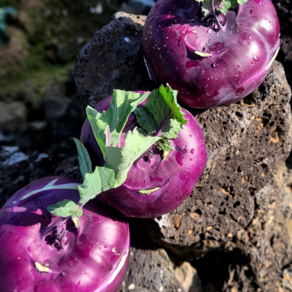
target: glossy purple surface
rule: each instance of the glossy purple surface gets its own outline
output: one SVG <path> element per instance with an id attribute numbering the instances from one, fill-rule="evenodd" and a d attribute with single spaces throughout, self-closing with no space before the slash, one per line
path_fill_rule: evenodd
<path id="1" fill-rule="evenodd" d="M 129 217 L 152 218 L 171 212 L 176 208 L 190 195 L 195 184 L 202 174 L 206 163 L 206 152 L 204 138 L 202 131 L 198 123 L 190 113 L 182 109 L 188 122 L 179 133 L 177 139 L 170 140 L 174 150 L 169 153 L 165 159 L 163 159 L 163 152 L 158 149 L 155 144 L 151 147 L 153 154 L 152 156 L 149 151 L 140 157 L 131 168 L 124 184 L 119 187 L 100 194 L 98 198 L 117 209 Z M 85 121 L 80 139 L 86 147 L 90 147 L 92 155 L 102 159 L 100 151 L 91 129 L 89 122 Z M 111 96 L 97 105 L 96 109 L 100 112 L 107 109 L 112 98 Z M 134 115 L 127 124 L 124 132 L 133 129 L 137 124 Z M 160 188 L 149 194 L 138 193 L 140 191 L 150 190 Z M 124 141 L 125 132 L 120 140 Z"/>
<path id="2" fill-rule="evenodd" d="M 220 18 L 223 29 L 214 28 L 214 24 L 201 21 L 200 11 L 198 2 L 191 0 L 160 0 L 152 9 L 147 18 L 143 33 L 142 46 L 149 72 L 153 80 L 160 84 L 169 83 L 172 88 L 179 91 L 178 97 L 181 102 L 190 107 L 197 108 L 206 108 L 218 106 L 229 105 L 245 97 L 261 84 L 266 76 L 271 65 L 271 61 L 279 48 L 279 22 L 275 8 L 270 0 L 264 0 L 260 1 L 250 0 L 234 11 L 228 11 L 225 17 Z M 211 54 L 207 57 L 202 57 L 194 52 L 196 51 Z"/>
<path id="3" fill-rule="evenodd" d="M 76 229 L 73 221 L 69 219 L 61 224 L 56 229 L 49 232 L 46 228 L 56 222 L 60 218 L 56 217 L 52 218 L 46 209 L 50 205 L 64 199 L 68 199 L 78 202 L 79 196 L 77 189 L 68 189 L 67 187 L 78 186 L 78 181 L 62 177 L 51 177 L 35 181 L 26 187 L 20 190 L 11 197 L 0 211 L 0 266 L 1 270 L 0 277 L 0 292 L 70 292 L 74 291 L 83 292 L 114 292 L 118 290 L 123 280 L 127 268 L 129 244 L 129 228 L 125 217 L 97 200 L 93 200 L 85 205 L 84 212 L 80 220 L 80 226 Z M 48 271 L 39 271 L 36 267 L 36 262 L 49 269 Z M 53 188 L 46 190 L 38 191 L 53 181 Z M 24 201 L 20 199 L 30 193 L 29 197 Z"/>

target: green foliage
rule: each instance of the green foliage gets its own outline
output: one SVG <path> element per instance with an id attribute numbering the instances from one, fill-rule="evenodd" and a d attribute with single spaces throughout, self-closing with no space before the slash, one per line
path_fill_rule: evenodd
<path id="1" fill-rule="evenodd" d="M 83 212 L 82 213 L 82 209 L 77 206 L 73 201 L 65 199 L 65 200 L 59 202 L 53 205 L 48 206 L 47 210 L 57 216 L 61 217 L 65 217 L 72 216 L 73 218 L 76 217 L 81 217 Z"/>
<path id="2" fill-rule="evenodd" d="M 78 158 L 80 170 L 84 179 L 85 179 L 85 174 L 87 173 L 91 173 L 92 171 L 92 165 L 89 154 L 86 148 L 85 147 L 78 139 L 74 138 L 73 138 L 75 143 L 77 147 L 78 154 Z"/>
<path id="3" fill-rule="evenodd" d="M 214 9 L 223 14 L 226 15 L 226 14 L 229 9 L 236 8 L 237 6 L 247 2 L 249 0 L 213 0 L 214 2 Z M 197 0 L 198 2 L 202 2 L 202 4 L 201 9 L 204 15 L 204 17 L 206 17 L 212 14 L 212 0 Z"/>
<path id="4" fill-rule="evenodd" d="M 182 128 L 182 125 L 186 124 L 187 120 L 185 119 L 180 107 L 177 102 L 177 91 L 171 89 L 171 88 L 168 84 L 165 88 L 163 85 L 160 88 L 153 91 L 148 98 L 146 105 L 142 108 L 138 108 L 134 111 L 137 117 L 137 121 L 146 132 L 150 136 L 155 136 L 163 138 L 157 145 L 160 150 L 168 151 L 173 150 L 171 143 L 166 139 L 175 139 Z"/>

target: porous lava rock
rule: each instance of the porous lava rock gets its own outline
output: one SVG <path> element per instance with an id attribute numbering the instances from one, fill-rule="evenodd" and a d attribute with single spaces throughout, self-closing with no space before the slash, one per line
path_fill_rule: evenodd
<path id="1" fill-rule="evenodd" d="M 284 223 L 291 218 L 292 208 L 292 196 L 291 187 L 292 177 L 291 170 L 288 170 L 283 164 L 272 180 L 261 190 L 256 194 L 255 199 L 256 204 L 255 215 L 248 227 L 237 232 L 233 242 L 228 243 L 228 247 L 224 246 L 229 250 L 238 249 L 248 258 L 248 264 L 242 265 L 234 264 L 229 267 L 229 278 L 224 285 L 223 291 L 262 291 L 269 292 L 276 291 L 282 285 L 280 275 L 283 268 L 292 261 L 292 256 L 291 240 Z"/>
<path id="2" fill-rule="evenodd" d="M 175 277 L 174 268 L 172 263 L 164 249 L 152 250 L 145 250 L 139 249 L 132 247 L 130 252 L 129 265 L 127 273 L 125 279 L 119 292 L 135 291 L 140 292 L 158 292 L 162 291 L 171 292 L 185 292 L 185 291 L 182 285 Z"/>
<path id="3" fill-rule="evenodd" d="M 292 33 L 291 29 L 292 21 L 292 5 L 291 1 L 287 0 L 272 0 L 277 12 L 279 18 L 280 24 L 280 35 L 281 49 L 277 58 L 277 59 L 283 63 L 287 78 L 288 82 L 292 87 Z"/>
<path id="4" fill-rule="evenodd" d="M 215 108 L 200 112 L 193 111 L 204 132 L 208 156 L 207 166 L 200 180 L 196 185 L 191 196 L 172 213 L 161 217 L 153 221 L 149 221 L 155 234 L 161 241 L 180 246 L 190 246 L 199 242 L 201 250 L 219 246 L 221 242 L 231 241 L 237 231 L 247 226 L 254 215 L 254 205 L 255 195 L 270 181 L 280 165 L 289 155 L 291 148 L 291 121 L 290 100 L 291 92 L 281 63 L 275 62 L 270 73 L 262 85 L 255 91 L 241 102 L 227 107 Z M 215 238 L 214 247 L 207 242 Z M 197 244 L 191 248 L 198 249 Z"/>
<path id="5" fill-rule="evenodd" d="M 207 166 L 202 177 L 195 187 L 191 196 L 172 213 L 153 220 L 148 220 L 148 227 L 156 239 L 161 243 L 184 247 L 189 246 L 194 250 L 205 251 L 215 248 L 233 239 L 237 231 L 247 226 L 254 215 L 254 208 L 255 196 L 272 178 L 280 164 L 288 157 L 291 149 L 291 131 L 292 127 L 290 105 L 291 91 L 286 79 L 284 69 L 280 63 L 275 62 L 264 83 L 252 94 L 240 102 L 227 107 L 216 108 L 205 110 L 190 110 L 195 116 L 202 128 L 205 136 L 208 158 Z M 74 75 L 79 93 L 87 104 L 93 104 L 111 94 L 113 88 L 132 90 L 140 90 L 151 89 L 153 85 L 148 79 L 143 62 L 140 44 L 142 31 L 145 18 L 124 13 L 115 15 L 114 20 L 97 32 L 92 40 L 83 48 L 76 61 Z M 135 40 L 135 44 L 129 44 Z"/>
<path id="6" fill-rule="evenodd" d="M 73 75 L 77 86 L 78 92 L 87 106 L 88 102 L 91 106 L 95 106 L 101 100 L 112 94 L 113 89 L 132 90 L 151 90 L 156 87 L 149 79 L 148 74 L 143 59 L 141 47 L 142 30 L 147 16 L 129 14 L 122 12 L 117 12 L 113 17 L 111 22 L 95 33 L 94 38 L 84 46 L 80 53 L 78 54 Z"/>

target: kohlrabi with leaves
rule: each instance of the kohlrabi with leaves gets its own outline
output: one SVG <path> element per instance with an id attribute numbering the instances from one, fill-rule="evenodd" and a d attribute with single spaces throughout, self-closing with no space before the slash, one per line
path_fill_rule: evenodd
<path id="1" fill-rule="evenodd" d="M 0 292 L 71 292 L 75 291 L 82 292 L 116 292 L 122 283 L 127 269 L 129 250 L 129 228 L 126 217 L 98 200 L 93 200 L 84 205 L 82 209 L 76 210 L 80 197 L 77 189 L 80 184 L 77 180 L 62 177 L 48 177 L 33 182 L 13 195 L 0 211 L 0 266 L 1 270 L 0 277 Z M 61 200 L 62 208 L 57 216 L 52 216 L 50 204 L 56 206 Z"/>
<path id="2" fill-rule="evenodd" d="M 244 98 L 263 82 L 276 56 L 280 46 L 279 37 L 279 22 L 275 8 L 270 0 L 159 0 L 149 13 L 144 27 L 142 45 L 145 61 L 151 78 L 159 84 L 169 84 L 174 89 L 178 90 L 178 99 L 186 105 L 195 108 L 208 108 L 218 106 L 229 105 Z"/>
<path id="3" fill-rule="evenodd" d="M 81 167 L 85 178 L 84 183 L 78 188 L 82 198 L 87 199 L 98 195 L 98 198 L 130 217 L 153 218 L 171 212 L 176 208 L 190 195 L 195 184 L 203 172 L 206 161 L 206 152 L 203 133 L 196 119 L 188 112 L 179 106 L 176 99 L 177 92 L 172 90 L 169 86 L 162 86 L 150 94 L 146 92 L 127 92 L 119 90 L 115 90 L 113 95 L 99 103 L 95 109 L 87 106 L 87 114 L 88 118 L 83 125 L 80 142 L 75 140 L 78 146 Z M 92 167 L 91 160 L 94 162 Z"/>

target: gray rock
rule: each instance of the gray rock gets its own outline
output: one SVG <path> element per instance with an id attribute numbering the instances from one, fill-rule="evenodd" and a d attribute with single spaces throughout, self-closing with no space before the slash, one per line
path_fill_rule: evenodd
<path id="1" fill-rule="evenodd" d="M 27 111 L 26 107 L 22 102 L 18 102 L 6 103 L 0 102 L 0 130 L 15 132 L 22 123 L 26 122 L 27 116 Z"/>
<path id="2" fill-rule="evenodd" d="M 13 142 L 15 138 L 14 137 L 11 133 L 5 134 L 0 131 L 0 143 L 9 143 Z"/>
<path id="3" fill-rule="evenodd" d="M 253 291 L 257 285 L 259 291 L 271 292 L 277 290 L 280 280 L 281 270 L 292 261 L 292 254 L 291 239 L 283 222 L 288 222 L 292 215 L 292 194 L 291 189 L 292 175 L 291 170 L 288 170 L 283 164 L 272 180 L 262 189 L 255 195 L 256 204 L 255 215 L 249 226 L 237 232 L 234 242 L 228 244 L 228 250 L 240 249 L 244 255 L 249 259 L 248 264 L 242 265 L 235 265 L 230 267 L 230 274 L 229 280 L 225 283 L 223 291 Z"/>
<path id="4" fill-rule="evenodd" d="M 45 117 L 48 121 L 52 122 L 57 120 L 57 119 L 65 114 L 68 107 L 71 101 L 70 98 L 66 97 L 66 87 L 64 82 L 59 82 L 61 83 L 56 83 L 48 87 L 44 93 L 42 97 L 42 105 L 45 113 Z"/>
<path id="5" fill-rule="evenodd" d="M 271 180 L 278 167 L 289 155 L 291 148 L 291 113 L 289 104 L 291 93 L 283 68 L 279 63 L 275 62 L 270 73 L 263 84 L 251 95 L 240 102 L 227 107 L 216 108 L 205 110 L 191 110 L 202 127 L 205 137 L 208 156 L 207 166 L 202 177 L 196 186 L 191 196 L 172 213 L 152 221 L 149 228 L 154 238 L 180 255 L 179 246 L 184 247 L 194 245 L 189 250 L 206 251 L 220 246 L 224 243 L 232 240 L 237 231 L 247 226 L 254 215 L 254 195 Z M 111 94 L 113 88 L 132 90 L 151 89 L 152 85 L 146 77 L 140 47 L 141 34 L 145 18 L 123 13 L 115 14 L 114 20 L 96 33 L 94 39 L 83 48 L 76 61 L 74 75 L 79 93 L 87 103 L 93 104 Z M 135 42 L 134 46 L 124 41 L 125 36 Z"/>
<path id="6" fill-rule="evenodd" d="M 173 264 L 170 260 L 165 250 L 161 249 L 155 250 L 143 250 L 132 247 L 130 252 L 129 267 L 124 281 L 119 291 L 120 292 L 132 291 L 137 292 L 185 292 L 182 285 L 175 277 L 174 273 Z"/>
<path id="7" fill-rule="evenodd" d="M 183 262 L 181 265 L 175 268 L 175 276 L 177 280 L 181 283 L 185 291 L 186 292 L 203 292 L 203 290 L 200 278 L 198 276 L 197 272 L 195 268 L 191 266 L 191 264 L 187 262 Z"/>
<path id="8" fill-rule="evenodd" d="M 224 242 L 232 241 L 237 231 L 247 226 L 254 215 L 254 207 L 255 195 L 270 181 L 280 165 L 289 155 L 291 148 L 291 136 L 292 124 L 289 100 L 291 95 L 290 87 L 287 83 L 282 65 L 275 61 L 270 73 L 262 85 L 251 95 L 241 102 L 228 107 L 214 108 L 203 111 L 193 111 L 204 132 L 208 156 L 208 161 L 204 172 L 200 180 L 196 185 L 191 196 L 172 213 L 163 217 L 165 227 L 153 220 L 151 226 L 153 237 L 159 239 L 160 243 L 170 243 L 177 246 L 165 245 L 177 253 L 182 254 L 178 246 L 193 246 L 189 248 L 184 248 L 184 252 L 192 251 L 196 253 L 219 247 Z"/>
<path id="9" fill-rule="evenodd" d="M 77 86 L 78 92 L 82 97 L 86 105 L 94 106 L 103 99 L 112 94 L 113 89 L 134 90 L 153 90 L 153 85 L 149 80 L 148 74 L 142 57 L 141 44 L 142 30 L 145 22 L 146 16 L 128 14 L 123 12 L 118 12 L 113 16 L 113 20 L 99 31 L 96 32 L 94 38 L 87 44 L 82 49 L 77 58 L 73 75 Z"/>
<path id="10" fill-rule="evenodd" d="M 28 156 L 21 152 L 16 152 L 18 153 L 15 153 L 1 164 L 5 167 L 11 166 L 24 162 L 26 162 L 29 158 Z"/>

